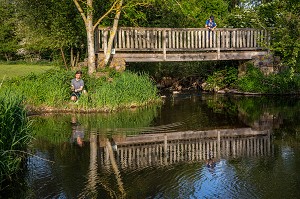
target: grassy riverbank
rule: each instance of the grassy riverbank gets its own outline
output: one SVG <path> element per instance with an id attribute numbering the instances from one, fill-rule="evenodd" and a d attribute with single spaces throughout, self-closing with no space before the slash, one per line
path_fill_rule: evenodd
<path id="1" fill-rule="evenodd" d="M 88 95 L 82 95 L 76 103 L 70 101 L 70 82 L 73 77 L 74 79 L 74 71 L 67 71 L 63 69 L 52 69 L 42 73 L 32 73 L 26 76 L 17 77 L 3 81 L 2 88 L 0 89 L 10 89 L 25 96 L 24 102 L 28 110 L 35 113 L 42 112 L 108 112 L 120 109 L 141 106 L 160 101 L 157 88 L 147 75 L 140 75 L 126 71 L 121 73 L 119 73 L 113 70 L 107 70 L 100 73 L 100 75 L 91 77 L 84 70 L 83 78 Z"/>

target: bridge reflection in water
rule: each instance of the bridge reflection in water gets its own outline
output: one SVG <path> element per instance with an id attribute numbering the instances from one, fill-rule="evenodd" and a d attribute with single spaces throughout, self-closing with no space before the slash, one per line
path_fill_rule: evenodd
<path id="1" fill-rule="evenodd" d="M 113 141 L 105 140 L 100 140 L 100 151 L 98 147 L 98 163 L 108 169 L 112 166 L 117 166 L 123 169 L 134 169 L 152 166 L 175 164 L 181 162 L 202 162 L 208 159 L 212 156 L 217 160 L 220 159 L 226 159 L 242 157 L 263 156 L 271 154 L 271 149 L 270 130 L 265 130 L 261 131 L 248 128 L 241 128 L 237 129 L 224 129 L 201 131 L 191 131 L 154 134 L 145 134 L 134 136 L 115 137 Z M 115 163 L 111 163 L 113 159 Z"/>

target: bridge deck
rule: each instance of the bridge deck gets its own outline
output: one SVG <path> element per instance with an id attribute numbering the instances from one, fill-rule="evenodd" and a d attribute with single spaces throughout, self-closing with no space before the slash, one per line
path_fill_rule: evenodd
<path id="1" fill-rule="evenodd" d="M 263 47 L 267 45 L 270 39 L 267 30 L 247 29 L 230 29 L 222 28 L 216 29 L 213 33 L 204 28 L 142 28 L 122 27 L 117 30 L 111 55 L 116 58 L 124 58 L 128 62 L 144 62 L 167 61 L 194 61 L 217 60 L 246 60 L 251 58 L 256 55 L 264 55 L 268 53 L 267 49 Z M 110 34 L 110 28 L 99 28 L 95 35 L 95 50 L 101 60 L 105 54 L 110 52 L 107 48 L 108 41 Z"/>

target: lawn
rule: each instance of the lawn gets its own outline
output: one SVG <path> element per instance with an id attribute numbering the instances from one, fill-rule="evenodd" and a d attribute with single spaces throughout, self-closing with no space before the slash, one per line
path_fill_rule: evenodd
<path id="1" fill-rule="evenodd" d="M 56 66 L 50 65 L 52 64 L 47 65 L 43 64 L 40 65 L 36 64 L 14 64 L 0 63 L 0 82 L 6 79 L 8 79 L 19 76 L 25 76 L 31 73 L 39 74 L 44 72 L 55 67 Z"/>

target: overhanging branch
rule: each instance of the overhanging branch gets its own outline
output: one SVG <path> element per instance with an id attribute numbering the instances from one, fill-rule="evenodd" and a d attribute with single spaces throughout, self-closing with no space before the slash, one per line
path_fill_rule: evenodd
<path id="1" fill-rule="evenodd" d="M 73 1 L 77 8 L 85 23 L 87 22 L 87 19 L 85 14 L 78 1 L 79 0 L 73 0 Z"/>
<path id="2" fill-rule="evenodd" d="M 118 2 L 119 1 L 115 1 L 111 7 L 105 14 L 100 17 L 93 27 L 93 30 L 95 30 L 95 29 L 104 18 L 108 16 L 108 14 L 109 14 L 114 10 L 116 10 L 114 8 Z"/>

